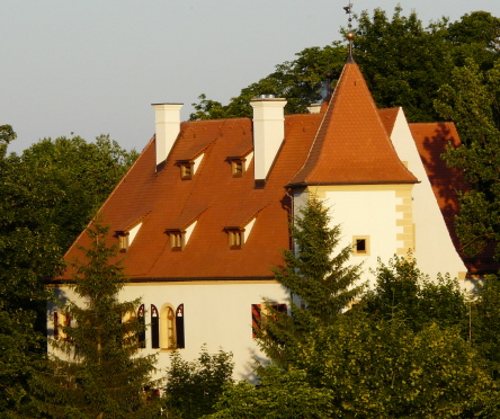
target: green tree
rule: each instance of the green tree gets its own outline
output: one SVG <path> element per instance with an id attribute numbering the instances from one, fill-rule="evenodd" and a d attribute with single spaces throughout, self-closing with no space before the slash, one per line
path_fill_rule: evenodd
<path id="1" fill-rule="evenodd" d="M 261 370 L 260 380 L 257 386 L 244 381 L 232 386 L 228 386 L 215 407 L 216 413 L 207 417 L 220 419 L 227 418 L 318 418 L 333 417 L 331 406 L 332 395 L 328 388 L 314 388 L 308 383 L 307 374 L 303 371 L 291 369 L 286 371 L 272 366 Z"/>
<path id="2" fill-rule="evenodd" d="M 367 11 L 362 12 L 358 20 L 355 42 L 355 55 L 378 106 L 383 107 L 402 106 L 408 119 L 412 121 L 427 121 L 434 120 L 438 117 L 431 104 L 438 88 L 447 80 L 453 64 L 447 45 L 445 20 L 425 28 L 415 12 L 406 17 L 402 13 L 402 8 L 397 6 L 391 20 L 382 9 L 375 9 L 371 17 Z"/>
<path id="3" fill-rule="evenodd" d="M 464 294 L 460 288 L 457 281 L 447 277 L 439 277 L 433 281 L 422 273 L 417 267 L 417 261 L 412 258 L 395 257 L 387 265 L 380 262 L 376 272 L 377 279 L 375 288 L 364 295 L 359 305 L 373 318 L 388 321 L 399 319 L 414 331 L 418 331 L 430 323 L 437 323 L 441 328 L 457 327 L 465 339 L 468 334 L 468 312 Z"/>
<path id="4" fill-rule="evenodd" d="M 331 90 L 331 85 L 339 76 L 343 66 L 347 52 L 346 47 L 337 41 L 324 47 L 309 47 L 296 54 L 296 59 L 277 65 L 274 72 L 258 81 L 242 89 L 239 96 L 233 97 L 227 105 L 223 105 L 219 102 L 209 99 L 203 94 L 199 96 L 199 102 L 193 104 L 196 111 L 190 115 L 191 120 L 202 119 L 211 119 L 252 116 L 252 109 L 250 105 L 250 100 L 261 95 L 273 95 L 287 99 L 285 110 L 286 114 L 305 113 L 309 105 L 317 102 Z"/>
<path id="5" fill-rule="evenodd" d="M 455 149 L 449 149 L 444 158 L 450 166 L 462 169 L 466 180 L 471 188 L 460 195 L 460 212 L 457 218 L 457 230 L 464 252 L 472 257 L 486 250 L 494 253 L 498 261 L 500 257 L 500 106 L 500 61 L 496 62 L 494 67 L 484 73 L 480 71 L 479 66 L 469 58 L 464 67 L 458 67 L 452 72 L 450 83 L 441 87 L 439 100 L 435 100 L 435 105 L 443 117 L 454 120 L 460 133 L 462 145 Z"/>
<path id="6" fill-rule="evenodd" d="M 8 144 L 17 137 L 11 126 L 3 124 L 0 128 L 0 318 L 0 391 L 2 395 L 0 403 L 0 417 L 16 416 L 29 401 L 31 397 L 29 384 L 35 374 L 43 367 L 45 347 L 45 313 L 47 296 L 42 279 L 51 275 L 60 268 L 60 249 L 54 243 L 55 232 L 52 226 L 46 224 L 44 219 L 33 206 L 29 207 L 24 205 L 26 196 L 33 198 L 38 196 L 39 191 L 28 190 L 16 182 L 17 174 L 17 158 L 6 154 Z"/>
<path id="7" fill-rule="evenodd" d="M 139 301 L 122 302 L 118 301 L 118 294 L 124 284 L 121 268 L 109 262 L 116 256 L 116 248 L 106 246 L 105 239 L 108 229 L 96 224 L 88 233 L 93 244 L 86 251 L 86 261 L 78 266 L 73 288 L 79 300 L 72 302 L 62 309 L 67 310 L 71 319 L 71 324 L 65 326 L 63 330 L 67 338 L 53 341 L 54 354 L 52 375 L 40 382 L 45 387 L 38 390 L 48 395 L 44 403 L 38 403 L 35 408 L 44 415 L 51 417 L 150 417 L 155 411 L 159 413 L 159 404 L 146 401 L 145 389 L 152 386 L 150 375 L 154 368 L 155 356 L 141 356 L 137 355 L 138 343 L 138 334 L 143 328 L 137 317 L 129 314 L 135 313 Z"/>
<path id="8" fill-rule="evenodd" d="M 174 352 L 171 357 L 171 364 L 167 371 L 167 384 L 165 390 L 165 404 L 169 417 L 175 417 L 188 419 L 201 417 L 214 412 L 214 406 L 219 399 L 225 386 L 233 383 L 232 376 L 233 366 L 232 355 L 221 350 L 217 354 L 210 355 L 204 346 L 197 360 L 190 362 L 183 360 L 179 352 Z"/>
<path id="9" fill-rule="evenodd" d="M 37 202 L 26 201 L 24 205 L 31 208 L 35 208 L 42 213 L 46 223 L 55 225 L 58 245 L 65 251 L 85 227 L 95 213 L 137 157 L 136 151 L 128 152 L 123 149 L 106 135 L 101 135 L 93 142 L 88 142 L 77 136 L 69 138 L 59 137 L 54 140 L 47 138 L 39 141 L 24 151 L 17 161 L 17 175 L 15 181 L 27 190 L 38 191 Z"/>
<path id="10" fill-rule="evenodd" d="M 478 287 L 477 299 L 472 303 L 470 315 L 471 329 L 471 338 L 473 346 L 479 350 L 479 351 L 487 361 L 492 378 L 499 384 L 500 378 L 500 282 L 497 276 L 490 276 L 483 281 Z"/>
<path id="11" fill-rule="evenodd" d="M 272 320 L 264 323 L 259 338 L 259 342 L 264 350 L 274 361 L 286 366 L 299 356 L 296 351 L 301 349 L 298 343 L 314 324 L 318 327 L 334 322 L 341 312 L 347 308 L 362 291 L 363 286 L 359 284 L 360 276 L 360 266 L 351 266 L 347 264 L 351 254 L 351 247 L 346 247 L 335 253 L 340 240 L 340 226 L 330 227 L 330 219 L 328 211 L 316 197 L 311 196 L 306 204 L 300 211 L 291 227 L 295 250 L 284 251 L 284 266 L 275 270 L 275 279 L 290 292 L 291 316 L 274 310 L 269 303 L 267 309 Z"/>

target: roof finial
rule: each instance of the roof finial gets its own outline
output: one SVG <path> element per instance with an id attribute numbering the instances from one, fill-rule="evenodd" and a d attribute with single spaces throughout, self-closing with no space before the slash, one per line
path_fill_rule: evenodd
<path id="1" fill-rule="evenodd" d="M 353 31 L 352 30 L 352 11 L 353 5 L 351 1 L 349 0 L 349 2 L 347 6 L 343 7 L 343 8 L 348 16 L 348 31 L 346 35 L 346 37 L 349 43 L 349 51 L 348 62 L 354 62 L 353 53 L 353 41 L 355 36 Z"/>

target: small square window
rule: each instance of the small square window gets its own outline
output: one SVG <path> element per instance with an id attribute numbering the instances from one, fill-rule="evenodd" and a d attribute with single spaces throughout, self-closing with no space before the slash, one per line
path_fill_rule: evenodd
<path id="1" fill-rule="evenodd" d="M 369 238 L 366 236 L 356 236 L 358 237 L 353 237 L 353 253 L 356 255 L 368 255 L 369 253 Z"/>
<path id="2" fill-rule="evenodd" d="M 235 227 L 229 227 L 225 229 L 227 233 L 228 237 L 228 241 L 230 249 L 239 249 L 242 247 L 244 239 L 243 235 L 244 231 L 242 229 Z"/>
<path id="3" fill-rule="evenodd" d="M 128 250 L 129 244 L 129 232 L 127 231 L 116 231 L 114 236 L 118 238 L 118 243 L 119 251 L 121 252 L 125 252 Z"/>
<path id="4" fill-rule="evenodd" d="M 244 172 L 244 164 L 242 159 L 233 159 L 231 162 L 232 176 L 235 177 L 242 177 L 242 176 Z"/>
<path id="5" fill-rule="evenodd" d="M 181 179 L 186 180 L 192 179 L 193 173 L 193 163 L 189 161 L 190 162 L 184 162 L 180 163 L 181 177 Z"/>
<path id="6" fill-rule="evenodd" d="M 169 237 L 170 241 L 170 245 L 172 250 L 182 250 L 184 246 L 184 232 L 183 232 L 179 230 L 168 230 L 167 233 Z"/>

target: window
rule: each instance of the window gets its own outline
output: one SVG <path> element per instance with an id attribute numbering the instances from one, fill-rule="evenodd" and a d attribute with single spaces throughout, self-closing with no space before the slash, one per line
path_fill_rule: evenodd
<path id="1" fill-rule="evenodd" d="M 185 242 L 184 241 L 184 232 L 178 229 L 172 229 L 166 231 L 169 237 L 170 241 L 170 245 L 172 250 L 182 250 L 184 246 Z"/>
<path id="2" fill-rule="evenodd" d="M 287 305 L 283 303 L 273 303 L 268 306 L 260 304 L 251 304 L 252 328 L 252 337 L 256 339 L 259 335 L 262 328 L 263 323 L 271 319 L 275 318 L 277 313 L 287 313 Z"/>
<path id="3" fill-rule="evenodd" d="M 139 348 L 145 348 L 146 346 L 146 340 L 145 319 L 145 307 L 143 303 L 139 308 L 137 314 L 137 318 L 140 325 L 140 329 L 138 335 L 138 344 Z"/>
<path id="4" fill-rule="evenodd" d="M 119 238 L 118 239 L 119 252 L 126 252 L 129 246 L 129 232 L 120 230 L 115 232 L 115 237 Z"/>
<path id="5" fill-rule="evenodd" d="M 225 230 L 228 236 L 228 241 L 230 249 L 240 249 L 242 246 L 244 239 L 243 235 L 244 231 L 240 228 L 236 227 L 226 227 Z"/>
<path id="6" fill-rule="evenodd" d="M 244 160 L 240 158 L 230 158 L 232 176 L 235 177 L 242 177 L 245 171 Z"/>
<path id="7" fill-rule="evenodd" d="M 191 180 L 194 174 L 194 162 L 190 160 L 180 160 L 175 163 L 179 166 L 180 170 L 181 179 L 184 180 Z"/>
<path id="8" fill-rule="evenodd" d="M 184 304 L 180 304 L 177 308 L 176 313 L 176 332 L 177 348 L 185 348 L 184 326 Z"/>
<path id="9" fill-rule="evenodd" d="M 53 328 L 54 326 L 53 333 L 54 339 L 59 340 L 67 340 L 68 338 L 64 328 L 71 326 L 71 318 L 69 313 L 55 312 L 53 314 Z"/>
<path id="10" fill-rule="evenodd" d="M 369 253 L 369 237 L 367 236 L 357 236 L 353 237 L 353 245 L 352 243 L 353 253 L 356 255 L 368 255 Z"/>
<path id="11" fill-rule="evenodd" d="M 161 337 L 160 335 L 161 347 L 163 349 L 174 349 L 177 347 L 176 330 L 176 318 L 174 310 L 171 305 L 164 305 L 162 308 L 160 321 L 161 327 Z"/>
<path id="12" fill-rule="evenodd" d="M 159 319 L 160 321 L 159 316 L 158 310 L 156 306 L 152 304 L 151 307 L 151 340 L 152 348 L 155 349 L 159 348 L 160 346 Z"/>

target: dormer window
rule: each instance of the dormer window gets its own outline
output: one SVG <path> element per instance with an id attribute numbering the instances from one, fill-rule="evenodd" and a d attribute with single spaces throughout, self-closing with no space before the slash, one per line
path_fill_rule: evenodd
<path id="1" fill-rule="evenodd" d="M 133 227 L 128 230 L 117 230 L 114 235 L 118 240 L 118 246 L 120 252 L 127 252 L 142 225 L 142 222 L 139 222 Z"/>
<path id="2" fill-rule="evenodd" d="M 231 174 L 235 177 L 242 177 L 245 172 L 244 160 L 239 158 L 230 158 L 231 166 Z"/>
<path id="3" fill-rule="evenodd" d="M 228 241 L 230 249 L 239 249 L 241 248 L 244 241 L 244 230 L 241 229 L 237 227 L 226 227 L 225 230 L 228 236 Z"/>
<path id="4" fill-rule="evenodd" d="M 118 247 L 120 252 L 125 252 L 128 250 L 129 246 L 129 232 L 127 231 L 116 231 L 114 236 L 118 238 Z"/>
<path id="5" fill-rule="evenodd" d="M 231 172 L 233 177 L 242 177 L 248 168 L 248 164 L 252 157 L 252 153 L 250 153 L 245 156 L 235 156 L 229 157 L 225 160 L 230 163 L 231 167 Z"/>
<path id="6" fill-rule="evenodd" d="M 194 170 L 194 162 L 192 161 L 180 161 L 177 163 L 180 168 L 181 179 L 184 180 L 188 180 L 192 179 L 193 174 Z"/>
<path id="7" fill-rule="evenodd" d="M 168 229 L 170 230 L 166 230 L 167 235 L 169 236 L 171 249 L 174 250 L 181 250 L 184 248 L 185 242 L 185 232 L 182 231 L 177 229 Z"/>
<path id="8" fill-rule="evenodd" d="M 193 159 L 183 160 L 178 160 L 176 163 L 177 167 L 178 165 L 180 169 L 181 180 L 189 180 L 193 178 L 197 171 L 204 157 L 204 153 L 202 153 L 197 157 Z"/>

